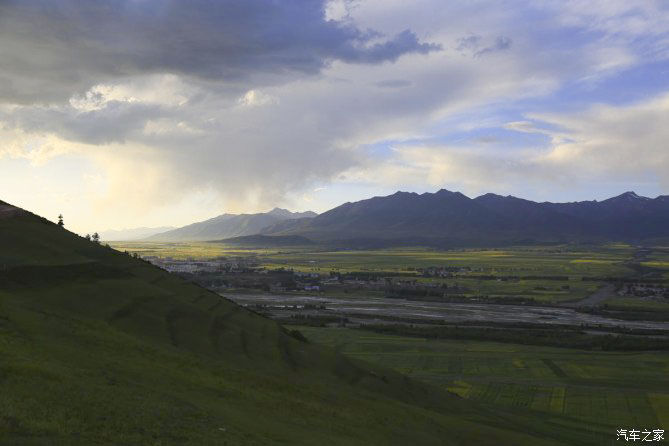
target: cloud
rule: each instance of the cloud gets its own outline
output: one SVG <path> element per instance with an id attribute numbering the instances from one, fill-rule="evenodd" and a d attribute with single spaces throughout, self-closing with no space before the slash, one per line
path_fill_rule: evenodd
<path id="1" fill-rule="evenodd" d="M 26 132 L 38 134 L 50 134 L 57 135 L 64 139 L 89 144 L 106 144 L 114 142 L 123 142 L 134 133 L 140 132 L 144 127 L 147 121 L 168 115 L 169 111 L 159 106 L 140 102 L 112 101 L 106 101 L 103 106 L 97 105 L 82 110 L 74 107 L 66 106 L 34 107 L 17 107 L 9 114 L 0 114 L 0 121 L 4 121 L 5 125 L 20 129 Z"/>
<path id="2" fill-rule="evenodd" d="M 253 107 L 254 106 L 261 106 L 274 104 L 278 103 L 278 98 L 269 95 L 259 90 L 249 90 L 242 96 L 237 101 L 240 105 Z"/>
<path id="3" fill-rule="evenodd" d="M 530 121 L 524 120 L 522 121 L 515 121 L 506 123 L 503 127 L 507 129 L 516 131 L 520 132 L 531 133 L 544 133 L 541 129 L 537 128 L 536 124 Z"/>
<path id="4" fill-rule="evenodd" d="M 0 160 L 4 157 L 15 159 L 24 159 L 29 161 L 34 166 L 42 166 L 52 159 L 75 150 L 75 148 L 63 145 L 61 140 L 51 135 L 35 135 L 22 130 L 9 128 L 0 126 Z"/>
<path id="5" fill-rule="evenodd" d="M 551 0 L 537 5 L 541 8 L 545 8 L 553 12 L 560 25 L 593 30 L 606 33 L 607 36 L 614 36 L 633 37 L 653 35 L 666 35 L 667 31 L 666 23 L 669 18 L 669 8 L 665 1 L 637 1 L 613 2 L 606 0 L 593 0 L 589 1 L 575 0 Z"/>
<path id="6" fill-rule="evenodd" d="M 474 55 L 475 57 L 479 57 L 487 53 L 497 52 L 498 51 L 502 51 L 510 48 L 512 43 L 511 39 L 505 36 L 498 36 L 495 40 L 493 44 L 490 46 L 485 47 L 475 52 Z"/>
<path id="7" fill-rule="evenodd" d="M 546 146 L 514 151 L 492 151 L 480 146 L 412 144 L 398 144 L 388 162 L 378 166 L 370 165 L 350 171 L 347 177 L 349 181 L 366 181 L 382 185 L 403 184 L 423 188 L 451 187 L 473 195 L 491 191 L 515 193 L 526 197 L 535 195 L 535 189 L 552 189 L 569 190 L 574 195 L 583 193 L 584 185 L 613 182 L 641 185 L 649 181 L 658 183 L 665 191 L 669 186 L 666 174 L 669 170 L 669 129 L 666 124 L 669 120 L 669 92 L 647 101 L 621 106 L 597 105 L 576 113 L 531 114 L 531 120 L 511 122 L 504 127 L 515 132 L 544 134 L 548 142 Z"/>
<path id="8" fill-rule="evenodd" d="M 198 0 L 194 1 L 122 0 L 110 5 L 97 2 L 28 0 L 0 2 L 0 99 L 20 103 L 65 101 L 75 92 L 82 93 L 97 83 L 143 74 L 168 73 L 210 81 L 242 82 L 256 85 L 281 83 L 297 74 L 317 74 L 334 59 L 351 63 L 374 64 L 396 60 L 404 54 L 417 53 L 424 54 L 441 49 L 438 44 L 420 42 L 415 33 L 406 29 L 387 39 L 375 31 L 359 29 L 349 21 L 326 20 L 326 3 L 322 1 L 290 1 L 248 0 L 243 2 Z"/>
<path id="9" fill-rule="evenodd" d="M 669 172 L 669 151 L 666 146 L 669 139 L 669 129 L 666 124 L 669 120 L 669 93 L 665 93 L 649 100 L 623 106 L 595 105 L 582 112 L 570 114 L 561 114 L 549 113 L 532 115 L 532 118 L 544 121 L 561 130 L 548 132 L 556 142 L 546 154 L 540 157 L 539 161 L 556 169 L 572 171 L 582 176 L 587 175 L 614 178 L 620 180 L 645 181 L 650 177 L 658 180 L 664 188 L 669 187 L 666 172 Z"/>
<path id="10" fill-rule="evenodd" d="M 391 39 L 381 42 L 369 45 L 343 46 L 336 52 L 337 58 L 346 62 L 369 63 L 379 63 L 387 61 L 395 61 L 402 55 L 409 53 L 427 54 L 434 51 L 440 51 L 442 46 L 435 43 L 421 43 L 415 33 L 407 29 L 402 31 Z M 360 40 L 367 40 L 366 37 Z"/>
<path id="11" fill-rule="evenodd" d="M 470 35 L 470 36 L 459 38 L 457 41 L 458 45 L 455 49 L 463 54 L 470 54 L 474 57 L 480 57 L 486 54 L 506 50 L 512 47 L 512 41 L 509 37 L 503 36 L 498 36 L 493 41 L 488 44 L 485 43 L 485 39 L 481 36 L 477 35 Z"/>
<path id="12" fill-rule="evenodd" d="M 400 79 L 389 79 L 375 82 L 374 85 L 380 88 L 387 88 L 391 89 L 408 87 L 412 85 L 411 81 Z"/>

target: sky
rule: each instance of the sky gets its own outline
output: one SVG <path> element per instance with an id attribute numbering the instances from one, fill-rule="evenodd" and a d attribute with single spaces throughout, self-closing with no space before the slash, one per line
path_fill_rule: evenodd
<path id="1" fill-rule="evenodd" d="M 545 201 L 604 199 L 631 190 L 650 197 L 669 193 L 669 2 L 661 0 L 450 1 L 436 0 L 208 0 L 118 0 L 114 1 L 0 0 L 0 199 L 55 220 L 61 212 L 69 229 L 80 233 L 122 228 L 184 225 L 224 213 L 259 212 L 278 207 L 322 212 L 345 202 L 402 191 L 431 192 L 444 188 L 474 197 L 487 192 Z"/>

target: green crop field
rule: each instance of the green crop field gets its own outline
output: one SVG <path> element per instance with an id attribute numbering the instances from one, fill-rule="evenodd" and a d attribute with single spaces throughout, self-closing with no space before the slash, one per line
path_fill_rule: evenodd
<path id="1" fill-rule="evenodd" d="M 567 444 L 616 444 L 616 429 L 669 429 L 669 352 L 622 353 L 599 352 L 474 341 L 429 340 L 372 333 L 356 329 L 297 327 L 312 342 L 328 345 L 350 356 L 391 368 L 423 381 L 437 385 L 470 400 L 476 401 L 492 409 L 510 411 L 520 417 L 534 421 L 533 426 L 544 435 L 559 439 Z"/>
<path id="2" fill-rule="evenodd" d="M 661 247 L 663 248 L 654 249 L 644 260 L 644 261 L 640 263 L 644 266 L 653 268 L 662 271 L 663 277 L 667 280 L 669 280 L 669 247 Z"/>
<path id="3" fill-rule="evenodd" d="M 269 264 L 295 267 L 307 270 L 334 271 L 391 271 L 410 272 L 418 268 L 437 266 L 470 267 L 475 270 L 473 274 L 544 275 L 593 276 L 627 274 L 632 272 L 622 264 L 630 258 L 634 251 L 632 247 L 624 245 L 611 245 L 587 250 L 570 247 L 549 247 L 521 248 L 498 250 L 468 250 L 438 251 L 426 249 L 390 249 L 382 250 L 278 253 L 266 258 Z"/>

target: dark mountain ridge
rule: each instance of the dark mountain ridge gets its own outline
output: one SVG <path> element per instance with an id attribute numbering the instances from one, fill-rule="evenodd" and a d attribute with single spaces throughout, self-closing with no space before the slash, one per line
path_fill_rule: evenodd
<path id="1" fill-rule="evenodd" d="M 667 196 L 660 196 L 654 199 L 640 196 L 631 191 L 606 200 L 564 203 L 536 202 L 511 196 L 502 196 L 490 193 L 472 199 L 460 193 L 442 189 L 434 193 L 418 193 L 400 192 L 384 197 L 376 197 L 352 203 L 346 203 L 311 219 L 285 222 L 265 228 L 262 233 L 266 235 L 299 235 L 315 241 L 360 245 L 384 245 L 420 244 L 440 246 L 477 246 L 494 244 L 590 242 L 597 243 L 611 241 L 642 242 L 648 240 L 669 238 L 669 200 Z"/>

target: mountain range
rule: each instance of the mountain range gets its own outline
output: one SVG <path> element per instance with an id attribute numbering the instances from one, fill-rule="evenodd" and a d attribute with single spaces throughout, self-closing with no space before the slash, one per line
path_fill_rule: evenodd
<path id="1" fill-rule="evenodd" d="M 226 214 L 147 237 L 147 241 L 219 241 L 241 245 L 287 246 L 296 243 L 302 245 L 316 243 L 346 247 L 369 247 L 415 245 L 444 247 L 580 242 L 585 243 L 598 243 L 614 241 L 633 242 L 669 241 L 669 196 L 663 195 L 653 199 L 641 196 L 631 191 L 602 201 L 584 201 L 564 203 L 540 202 L 489 193 L 471 199 L 461 193 L 442 189 L 434 193 L 397 192 L 393 194 L 343 204 L 319 215 L 312 212 L 299 213 L 277 208 L 265 213 L 247 214 Z"/>
<path id="2" fill-rule="evenodd" d="M 316 242 L 344 245 L 367 246 L 413 244 L 439 246 L 477 246 L 493 244 L 592 242 L 622 241 L 633 242 L 669 239 L 669 196 L 662 196 L 652 199 L 630 192 L 602 201 L 586 201 L 566 203 L 536 202 L 510 196 L 502 196 L 490 193 L 472 199 L 460 193 L 443 190 L 433 193 L 418 193 L 400 192 L 387 196 L 346 203 L 313 218 L 281 222 L 264 228 L 261 234 L 275 236 L 300 236 Z"/>
<path id="3" fill-rule="evenodd" d="M 300 213 L 278 208 L 275 208 L 269 212 L 252 214 L 223 214 L 213 218 L 175 229 L 155 234 L 145 239 L 149 241 L 169 241 L 173 242 L 188 241 L 204 241 L 237 237 L 259 234 L 265 228 L 284 221 L 299 219 L 308 219 L 314 217 L 318 214 L 309 211 Z"/>

